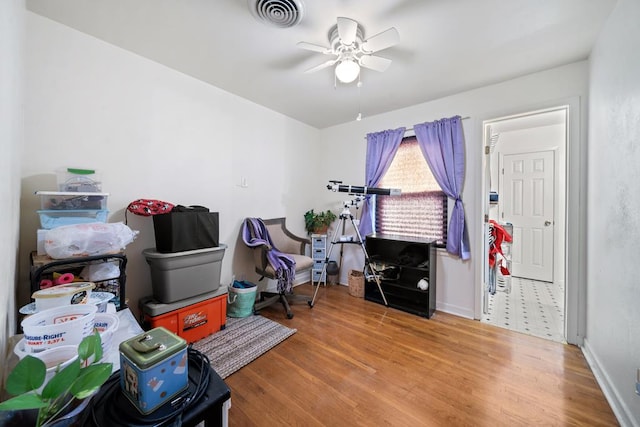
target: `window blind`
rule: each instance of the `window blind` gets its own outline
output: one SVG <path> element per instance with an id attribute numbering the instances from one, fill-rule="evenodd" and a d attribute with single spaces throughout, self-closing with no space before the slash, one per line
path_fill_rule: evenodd
<path id="1" fill-rule="evenodd" d="M 375 227 L 377 232 L 404 236 L 434 239 L 440 243 L 446 243 L 447 217 L 447 197 L 437 183 L 421 152 L 415 137 L 407 137 L 402 142 L 388 170 L 380 183 L 380 187 L 401 189 L 401 196 L 377 196 L 375 203 Z"/>

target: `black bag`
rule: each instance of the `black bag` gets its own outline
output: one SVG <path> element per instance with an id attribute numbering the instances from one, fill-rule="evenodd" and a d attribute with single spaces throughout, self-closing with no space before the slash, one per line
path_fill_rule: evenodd
<path id="1" fill-rule="evenodd" d="M 170 253 L 215 247 L 219 246 L 219 219 L 218 212 L 209 212 L 208 208 L 200 206 L 191 206 L 187 207 L 179 205 L 174 207 L 170 213 L 153 216 L 156 250 L 161 253 Z"/>

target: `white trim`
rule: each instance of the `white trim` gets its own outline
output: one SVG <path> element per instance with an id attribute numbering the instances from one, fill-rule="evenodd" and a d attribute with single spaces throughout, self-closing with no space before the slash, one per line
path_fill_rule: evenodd
<path id="1" fill-rule="evenodd" d="M 632 413 L 623 400 L 616 391 L 615 385 L 608 375 L 597 357 L 591 350 L 588 339 L 584 338 L 581 350 L 595 378 L 619 423 L 622 427 L 637 425 L 638 420 L 634 421 Z"/>
<path id="2" fill-rule="evenodd" d="M 579 345 L 583 343 L 586 330 L 586 289 L 587 285 L 586 274 L 586 256 L 587 168 L 586 117 L 583 121 L 585 113 L 581 107 L 581 97 L 575 97 L 568 100 L 567 123 L 567 134 L 566 169 L 567 173 L 566 192 L 566 257 L 565 280 L 565 336 L 568 343 Z"/>
<path id="3" fill-rule="evenodd" d="M 466 308 L 450 304 L 443 303 L 440 301 L 436 301 L 436 311 L 443 312 L 462 317 L 473 320 L 474 319 L 474 315 L 473 311 Z"/>
<path id="4" fill-rule="evenodd" d="M 311 281 L 311 270 L 307 271 L 303 272 L 297 273 L 294 281 L 292 285 L 293 286 L 297 286 Z"/>

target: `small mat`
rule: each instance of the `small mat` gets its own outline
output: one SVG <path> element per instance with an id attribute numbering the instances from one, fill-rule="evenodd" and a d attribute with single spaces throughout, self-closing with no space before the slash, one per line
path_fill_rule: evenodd
<path id="1" fill-rule="evenodd" d="M 226 328 L 193 344 L 193 348 L 209 356 L 211 367 L 224 379 L 252 361 L 298 331 L 286 327 L 259 315 L 252 315 L 244 318 L 226 318 Z"/>

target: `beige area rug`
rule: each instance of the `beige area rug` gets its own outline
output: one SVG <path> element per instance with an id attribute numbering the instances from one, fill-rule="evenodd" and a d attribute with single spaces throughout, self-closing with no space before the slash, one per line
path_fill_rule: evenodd
<path id="1" fill-rule="evenodd" d="M 224 379 L 244 366 L 248 364 L 298 331 L 286 327 L 259 315 L 252 315 L 244 318 L 227 318 L 226 328 L 193 344 L 193 348 L 209 356 L 211 367 Z"/>

